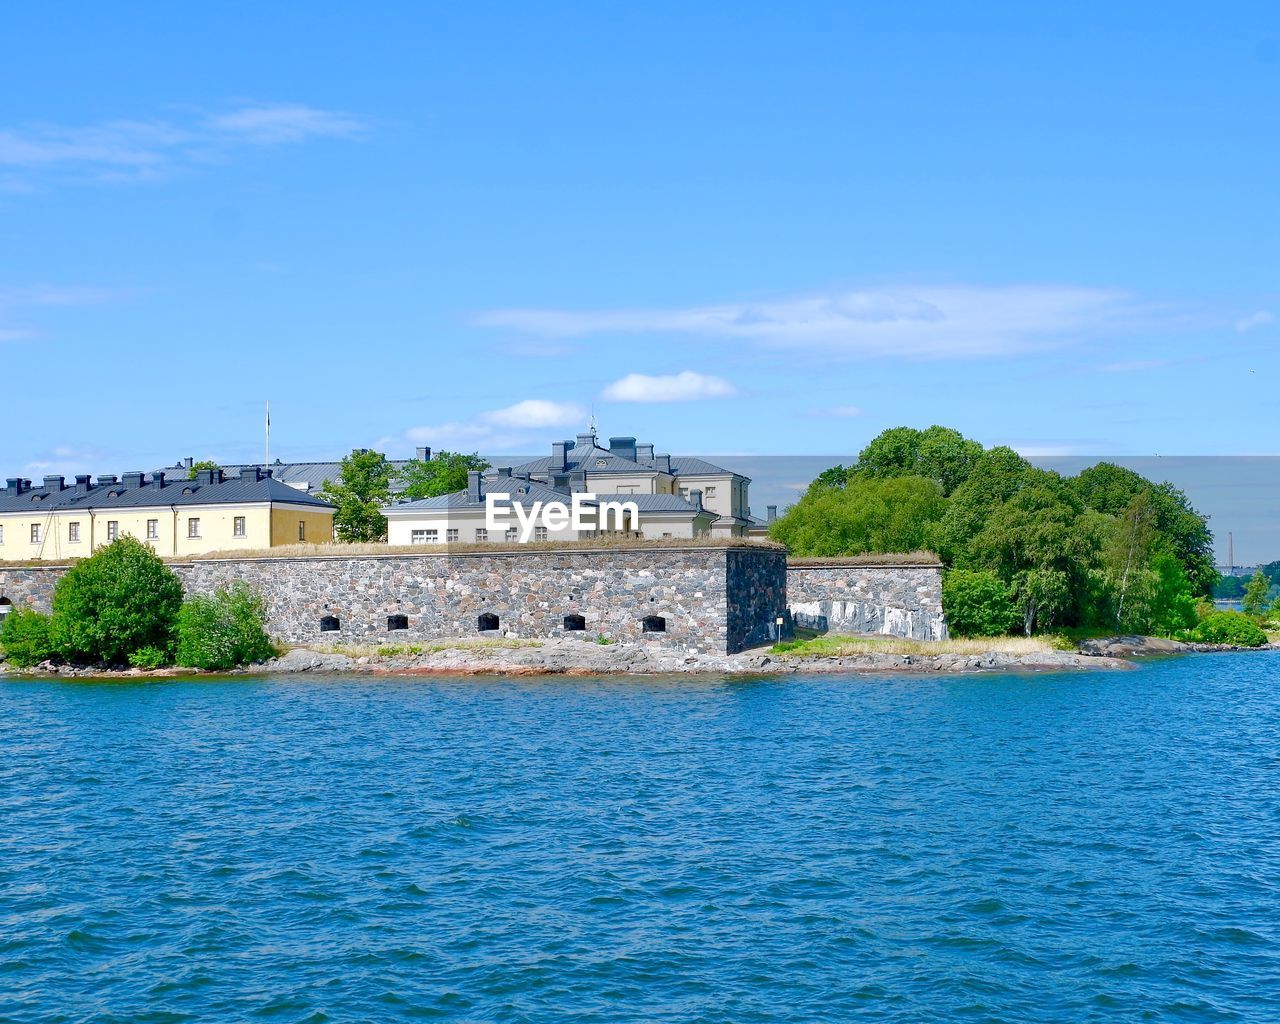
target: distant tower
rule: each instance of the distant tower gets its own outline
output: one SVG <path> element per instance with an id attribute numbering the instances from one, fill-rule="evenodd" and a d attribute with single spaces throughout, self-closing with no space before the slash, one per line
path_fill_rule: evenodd
<path id="1" fill-rule="evenodd" d="M 1228 532 L 1228 566 L 1229 568 L 1228 575 L 1234 576 L 1234 564 L 1233 541 L 1233 532 Z"/>

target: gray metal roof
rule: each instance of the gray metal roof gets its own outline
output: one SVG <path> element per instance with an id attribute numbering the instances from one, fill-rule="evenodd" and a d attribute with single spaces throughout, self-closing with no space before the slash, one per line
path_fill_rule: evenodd
<path id="1" fill-rule="evenodd" d="M 137 473 L 142 483 L 97 482 L 87 488 L 74 484 L 57 489 L 52 486 L 36 485 L 20 494 L 13 494 L 9 488 L 0 492 L 0 512 L 40 513 L 73 509 L 103 509 L 269 502 L 311 506 L 320 509 L 332 509 L 333 505 L 270 477 L 259 479 L 235 477 L 216 483 L 185 480 L 167 480 L 159 485 L 154 476 L 147 477 Z"/>

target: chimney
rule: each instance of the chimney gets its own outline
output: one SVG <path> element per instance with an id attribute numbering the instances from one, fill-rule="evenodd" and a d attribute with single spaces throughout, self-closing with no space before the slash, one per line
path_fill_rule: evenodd
<path id="1" fill-rule="evenodd" d="M 43 488 L 54 493 L 59 493 L 64 487 L 64 477 L 59 475 L 46 475 L 43 479 Z"/>
<path id="2" fill-rule="evenodd" d="M 653 464 L 655 468 L 661 472 L 669 474 L 671 470 L 669 454 L 662 454 L 653 456 Z"/>
<path id="3" fill-rule="evenodd" d="M 92 479 L 91 475 L 85 474 L 75 476 L 75 490 L 79 493 L 86 493 L 92 488 Z M 163 479 L 163 474 L 159 474 L 160 478 Z"/>
<path id="4" fill-rule="evenodd" d="M 766 522 L 773 522 L 777 517 L 777 505 L 766 505 Z"/>
<path id="5" fill-rule="evenodd" d="M 501 478 L 508 478 L 512 477 L 512 467 L 502 467 L 497 470 L 497 475 Z"/>
<path id="6" fill-rule="evenodd" d="M 202 469 L 197 471 L 194 482 L 198 485 L 218 484 L 223 482 L 223 471 L 220 469 Z"/>
<path id="7" fill-rule="evenodd" d="M 612 454 L 630 461 L 636 461 L 636 437 L 611 437 L 609 441 L 609 448 Z"/>
<path id="8" fill-rule="evenodd" d="M 158 489 L 163 489 L 165 485 L 166 475 L 164 472 L 153 472 L 151 480 L 151 484 Z"/>
<path id="9" fill-rule="evenodd" d="M 482 475 L 480 471 L 470 470 L 467 475 L 467 498 L 469 503 L 478 503 L 482 500 L 481 481 Z"/>
<path id="10" fill-rule="evenodd" d="M 189 470 L 193 467 L 194 463 L 194 458 L 189 456 L 184 459 L 182 464 L 182 468 Z"/>
<path id="11" fill-rule="evenodd" d="M 652 464 L 654 457 L 654 445 L 651 443 L 641 443 L 636 446 L 636 461 L 646 465 Z"/>
<path id="12" fill-rule="evenodd" d="M 551 463 L 550 467 L 552 471 L 561 471 L 565 469 L 567 465 L 567 449 L 570 442 L 564 441 L 557 441 L 552 443 Z"/>
<path id="13" fill-rule="evenodd" d="M 116 475 L 102 475 L 100 474 L 97 479 L 97 485 L 100 487 L 115 486 L 118 482 Z"/>
<path id="14" fill-rule="evenodd" d="M 426 462 L 430 461 L 432 452 L 430 447 L 416 447 L 416 457 L 417 461 Z"/>
<path id="15" fill-rule="evenodd" d="M 586 482 L 586 474 L 582 471 L 578 471 L 571 474 L 569 483 L 571 492 L 576 493 L 586 493 L 587 489 Z"/>
<path id="16" fill-rule="evenodd" d="M 703 489 L 695 488 L 690 490 L 689 497 L 689 501 L 697 510 L 703 510 Z"/>
<path id="17" fill-rule="evenodd" d="M 587 432 L 576 434 L 576 447 L 581 447 L 588 448 L 596 445 L 597 438 L 594 432 Z"/>
<path id="18" fill-rule="evenodd" d="M 242 468 L 240 472 L 240 479 L 245 482 L 251 483 L 255 483 L 259 481 L 263 478 L 263 473 L 261 468 L 256 466 Z"/>
<path id="19" fill-rule="evenodd" d="M 140 472 L 130 472 L 124 474 L 122 480 L 123 486 L 127 489 L 140 488 L 142 485 L 144 474 Z"/>
<path id="20" fill-rule="evenodd" d="M 11 496 L 15 496 L 20 495 L 23 491 L 22 484 L 23 482 L 21 478 L 7 478 L 6 483 L 6 493 Z"/>

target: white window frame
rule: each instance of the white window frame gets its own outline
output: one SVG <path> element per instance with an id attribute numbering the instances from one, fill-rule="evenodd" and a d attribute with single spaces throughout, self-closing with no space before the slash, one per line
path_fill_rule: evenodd
<path id="1" fill-rule="evenodd" d="M 37 523 L 32 523 L 30 530 L 30 542 L 33 544 L 37 544 L 41 543 L 41 525 Z"/>
<path id="2" fill-rule="evenodd" d="M 73 521 L 68 524 L 68 543 L 75 544 L 80 543 L 80 521 Z"/>
<path id="3" fill-rule="evenodd" d="M 118 521 L 108 521 L 106 525 L 106 536 L 109 543 L 119 539 L 119 525 Z"/>
<path id="4" fill-rule="evenodd" d="M 549 532 L 547 526 L 535 526 L 534 533 L 534 540 L 541 542 L 549 540 Z"/>
<path id="5" fill-rule="evenodd" d="M 488 528 L 479 527 L 475 529 L 475 542 L 480 543 L 489 542 Z"/>
<path id="6" fill-rule="evenodd" d="M 422 544 L 426 543 L 426 532 L 425 528 L 418 528 L 410 530 L 410 544 Z"/>
<path id="7" fill-rule="evenodd" d="M 233 537 L 238 538 L 243 538 L 247 536 L 246 516 L 233 516 Z"/>
<path id="8" fill-rule="evenodd" d="M 188 517 L 188 528 L 187 539 L 200 539 L 200 517 Z"/>
<path id="9" fill-rule="evenodd" d="M 306 542 L 306 520 L 298 520 L 298 541 L 301 543 Z"/>
<path id="10" fill-rule="evenodd" d="M 438 528 L 428 528 L 425 532 L 425 543 L 430 544 L 439 544 L 439 532 Z"/>
<path id="11" fill-rule="evenodd" d="M 148 540 L 158 540 L 159 536 L 158 529 L 159 519 L 149 519 L 146 523 L 146 536 Z"/>
<path id="12" fill-rule="evenodd" d="M 445 536 L 446 543 L 455 543 L 459 541 L 459 529 L 455 528 L 447 528 Z"/>
<path id="13" fill-rule="evenodd" d="M 509 543 L 514 542 L 518 540 L 519 530 L 515 527 L 508 527 L 504 536 L 505 541 Z"/>

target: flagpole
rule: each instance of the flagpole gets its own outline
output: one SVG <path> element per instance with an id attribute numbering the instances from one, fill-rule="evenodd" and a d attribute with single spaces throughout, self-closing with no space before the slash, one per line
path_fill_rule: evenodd
<path id="1" fill-rule="evenodd" d="M 266 400 L 266 407 L 265 430 L 265 456 L 264 469 L 269 469 L 270 465 L 270 423 L 269 400 Z"/>

